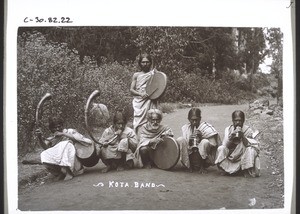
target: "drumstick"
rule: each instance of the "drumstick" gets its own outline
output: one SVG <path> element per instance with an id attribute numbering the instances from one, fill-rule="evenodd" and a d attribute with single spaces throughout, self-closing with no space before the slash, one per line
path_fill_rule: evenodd
<path id="1" fill-rule="evenodd" d="M 159 89 L 157 87 L 155 90 L 149 94 L 150 97 L 153 93 L 154 95 L 154 91 L 155 92 Z"/>
<path id="2" fill-rule="evenodd" d="M 159 89 L 157 88 L 154 90 L 149 94 L 148 93 L 148 97 L 149 97 L 153 94 Z M 145 97 L 144 99 L 146 99 Z"/>
<path id="3" fill-rule="evenodd" d="M 112 139 L 108 141 L 108 144 L 112 143 L 118 136 L 119 135 L 115 135 Z"/>
<path id="4" fill-rule="evenodd" d="M 119 135 L 115 135 L 114 137 L 107 142 L 107 145 L 113 142 L 118 136 Z M 99 142 L 99 144 L 103 146 L 103 144 Z"/>

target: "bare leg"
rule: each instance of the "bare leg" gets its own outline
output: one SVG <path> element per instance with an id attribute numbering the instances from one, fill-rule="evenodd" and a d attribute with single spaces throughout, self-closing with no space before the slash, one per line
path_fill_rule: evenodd
<path id="1" fill-rule="evenodd" d="M 117 167 L 117 171 L 123 171 L 125 169 L 126 159 L 126 153 L 124 152 L 121 153 L 121 158 L 117 160 L 114 161 L 116 161 L 118 166 Z"/>
<path id="2" fill-rule="evenodd" d="M 70 180 L 71 180 L 74 176 L 69 167 L 62 167 L 61 171 L 66 175 L 64 179 L 65 181 Z"/>
<path id="3" fill-rule="evenodd" d="M 200 166 L 199 173 L 202 174 L 207 174 L 208 171 L 207 170 L 204 166 L 205 162 L 205 161 L 206 160 L 201 158 L 200 162 Z"/>
<path id="4" fill-rule="evenodd" d="M 225 176 L 227 174 L 219 165 L 218 163 L 217 166 L 221 176 Z"/>
<path id="5" fill-rule="evenodd" d="M 102 162 L 107 166 L 105 168 L 101 170 L 102 173 L 106 173 L 112 169 L 112 168 L 111 164 L 112 166 L 111 160 L 107 159 L 108 160 L 103 159 Z"/>
<path id="6" fill-rule="evenodd" d="M 101 171 L 102 173 L 106 173 L 111 170 L 111 166 L 109 165 L 108 165 L 103 169 Z"/>
<path id="7" fill-rule="evenodd" d="M 134 163 L 132 159 L 131 159 L 127 161 L 126 162 L 127 169 L 131 169 L 134 168 Z"/>
<path id="8" fill-rule="evenodd" d="M 53 175 L 56 177 L 53 179 L 54 181 L 63 180 L 65 178 L 65 174 L 61 172 L 61 168 L 60 166 L 46 163 L 44 163 L 44 165 L 47 170 L 48 171 Z"/>
<path id="9" fill-rule="evenodd" d="M 198 151 L 199 150 L 194 150 L 189 156 L 190 168 L 190 172 L 197 171 L 199 171 L 200 167 L 201 156 L 200 155 Z"/>
<path id="10" fill-rule="evenodd" d="M 128 141 L 129 148 L 132 152 L 136 152 L 135 151 L 137 147 L 137 145 L 133 143 L 129 140 Z"/>
<path id="11" fill-rule="evenodd" d="M 151 149 L 145 146 L 144 146 L 140 148 L 140 153 L 143 164 L 144 165 L 143 168 L 150 169 L 151 167 L 151 163 L 149 155 L 149 149 Z"/>

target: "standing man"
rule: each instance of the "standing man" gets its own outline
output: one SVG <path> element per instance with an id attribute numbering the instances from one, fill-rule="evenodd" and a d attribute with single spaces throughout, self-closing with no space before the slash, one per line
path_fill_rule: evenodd
<path id="1" fill-rule="evenodd" d="M 237 172 L 241 170 L 244 171 L 245 177 L 251 176 L 252 177 L 256 177 L 260 176 L 260 164 L 258 156 L 259 152 L 259 142 L 256 140 L 254 138 L 252 129 L 248 126 L 244 125 L 245 119 L 245 113 L 239 110 L 237 110 L 232 113 L 232 120 L 233 124 L 229 126 L 225 129 L 225 133 L 222 145 L 218 148 L 217 153 L 217 157 L 215 162 L 223 175 L 226 174 L 232 174 Z"/>
<path id="2" fill-rule="evenodd" d="M 220 136 L 216 130 L 213 126 L 206 122 L 201 123 L 201 110 L 198 108 L 191 108 L 188 114 L 189 123 L 184 125 L 182 128 L 182 136 L 177 139 L 181 152 L 181 161 L 191 172 L 195 171 L 199 171 L 201 173 L 205 173 L 207 172 L 206 168 L 212 165 L 214 165 L 216 152 L 218 146 L 221 142 Z"/>
<path id="3" fill-rule="evenodd" d="M 146 119 L 147 112 L 149 109 L 158 107 L 156 101 L 149 100 L 149 96 L 146 92 L 146 88 L 145 90 L 147 84 L 154 72 L 154 70 L 151 70 L 152 62 L 152 57 L 148 54 L 141 54 L 139 58 L 138 63 L 141 69 L 141 71 L 134 73 L 131 84 L 130 89 L 131 94 L 134 96 L 133 103 L 132 101 L 134 112 L 134 118 L 133 122 L 134 130 L 138 136 L 139 138 L 139 131 L 141 126 L 147 122 L 147 117 Z"/>
<path id="4" fill-rule="evenodd" d="M 163 141 L 163 136 L 168 136 L 173 137 L 173 133 L 172 131 L 168 126 L 160 124 L 162 119 L 162 113 L 160 110 L 156 109 L 150 109 L 147 113 L 147 123 L 146 123 L 141 127 L 140 134 L 140 141 L 137 149 L 135 153 L 135 158 L 136 156 L 137 161 L 136 165 L 139 167 L 150 168 L 154 164 L 153 161 L 153 157 L 152 159 L 153 152 L 156 148 L 157 145 Z"/>

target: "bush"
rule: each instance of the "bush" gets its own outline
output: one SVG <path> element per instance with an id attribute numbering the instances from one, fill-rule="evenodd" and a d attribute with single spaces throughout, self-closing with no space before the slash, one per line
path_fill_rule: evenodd
<path id="1" fill-rule="evenodd" d="M 216 103 L 229 104 L 238 103 L 242 100 L 254 99 L 253 93 L 249 92 L 247 87 L 241 87 L 240 80 L 235 78 L 233 74 L 229 72 L 225 72 L 222 79 L 215 80 L 207 76 L 193 73 L 183 74 L 180 76 L 170 76 L 168 80 L 167 91 L 163 97 L 163 102 L 178 102 L 178 101 L 186 103 Z M 174 71 L 179 73 L 179 71 Z"/>
<path id="2" fill-rule="evenodd" d="M 172 103 L 162 103 L 159 105 L 159 109 L 164 113 L 169 113 L 173 112 L 176 108 L 176 106 Z"/>
<path id="3" fill-rule="evenodd" d="M 45 137 L 49 134 L 47 127 L 47 117 L 52 114 L 57 114 L 62 116 L 66 121 L 65 127 L 70 127 L 75 128 L 84 133 L 84 109 L 88 96 L 96 89 L 100 90 L 101 96 L 96 100 L 106 105 L 112 114 L 117 108 L 123 108 L 130 109 L 132 99 L 129 90 L 133 67 L 129 65 L 125 66 L 115 63 L 105 64 L 99 67 L 96 64 L 91 58 L 87 57 L 81 62 L 76 50 L 70 50 L 66 44 L 60 44 L 48 42 L 41 33 L 34 32 L 29 34 L 24 33 L 18 37 L 18 68 L 17 72 L 18 94 L 18 141 L 19 151 L 24 153 L 34 148 L 37 141 L 34 136 L 34 130 L 37 128 L 35 124 L 35 113 L 36 107 L 43 95 L 47 92 L 51 93 L 53 96 L 52 100 L 45 105 L 43 109 L 43 118 L 42 122 Z M 127 110 L 129 118 L 131 112 Z"/>
<path id="4" fill-rule="evenodd" d="M 42 33 L 33 30 L 31 31 L 20 31 L 18 38 L 18 60 L 17 77 L 18 87 L 18 141 L 19 151 L 24 153 L 34 148 L 37 141 L 33 132 L 37 128 L 35 122 L 35 112 L 37 104 L 43 95 L 48 92 L 53 95 L 51 102 L 44 106 L 43 117 L 42 123 L 45 137 L 49 134 L 47 127 L 47 116 L 54 114 L 62 115 L 66 122 L 65 126 L 75 128 L 80 132 L 85 133 L 84 124 L 84 109 L 87 99 L 92 92 L 97 89 L 100 91 L 100 96 L 96 100 L 97 103 L 101 103 L 107 105 L 111 117 L 117 109 L 123 109 L 128 120 L 132 119 L 133 115 L 132 100 L 129 90 L 133 72 L 137 71 L 137 64 L 127 60 L 123 63 L 113 62 L 103 57 L 98 60 L 98 64 L 90 57 L 79 55 L 77 50 L 69 48 L 68 44 L 48 41 Z M 166 92 L 162 97 L 159 103 L 165 103 L 160 106 L 163 112 L 168 113 L 182 106 L 170 104 L 179 102 L 193 105 L 195 103 L 216 103 L 231 104 L 240 102 L 242 100 L 249 100 L 255 97 L 253 93 L 249 92 L 249 79 L 242 79 L 236 76 L 230 71 L 223 72 L 220 79 L 214 79 L 201 68 L 196 67 L 190 62 L 195 68 L 189 70 L 181 68 L 182 64 L 173 59 L 165 59 L 162 71 L 166 73 L 168 77 Z M 268 84 L 268 77 L 262 74 L 258 74 L 254 76 L 254 88 L 258 88 Z"/>

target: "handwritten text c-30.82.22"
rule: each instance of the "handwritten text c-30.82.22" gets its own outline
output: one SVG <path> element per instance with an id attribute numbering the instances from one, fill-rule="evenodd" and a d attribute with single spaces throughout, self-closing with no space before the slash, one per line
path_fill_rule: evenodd
<path id="1" fill-rule="evenodd" d="M 62 23 L 72 23 L 74 22 L 70 19 L 72 18 L 66 17 L 49 17 L 45 18 L 39 17 L 29 18 L 31 17 L 25 17 L 23 21 L 25 22 L 23 23 L 52 23 L 56 24 L 57 22 L 57 24 Z"/>

